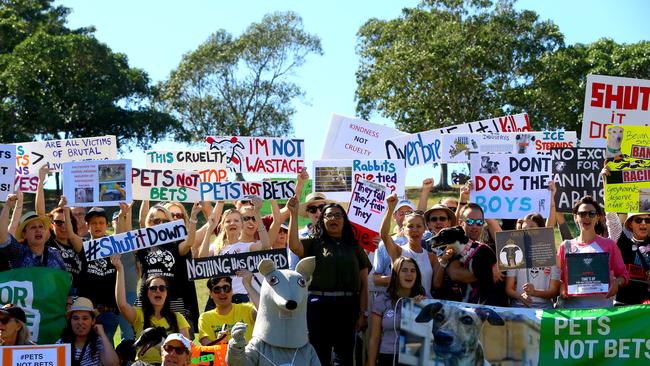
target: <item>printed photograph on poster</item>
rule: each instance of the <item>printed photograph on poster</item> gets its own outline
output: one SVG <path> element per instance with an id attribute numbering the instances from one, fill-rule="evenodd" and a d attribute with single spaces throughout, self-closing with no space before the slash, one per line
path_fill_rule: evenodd
<path id="1" fill-rule="evenodd" d="M 519 269 L 543 267 L 550 267 L 556 264 L 556 255 L 555 240 L 553 228 L 531 228 L 533 229 L 512 230 L 497 232 L 495 236 L 496 242 L 497 265 L 500 270 Z"/>
<path id="2" fill-rule="evenodd" d="M 118 206 L 120 202 L 131 202 L 132 198 L 132 178 L 127 176 L 126 172 L 131 172 L 131 160 L 102 160 L 99 161 L 67 162 L 63 163 L 63 189 L 64 195 L 68 198 L 70 206 L 79 206 L 83 207 L 92 206 Z"/>
<path id="3" fill-rule="evenodd" d="M 352 167 L 315 167 L 314 182 L 314 188 L 316 192 L 349 192 L 352 188 Z"/>
<path id="4" fill-rule="evenodd" d="M 641 188 L 639 194 L 640 198 L 639 203 L 639 212 L 650 212 L 650 188 Z"/>

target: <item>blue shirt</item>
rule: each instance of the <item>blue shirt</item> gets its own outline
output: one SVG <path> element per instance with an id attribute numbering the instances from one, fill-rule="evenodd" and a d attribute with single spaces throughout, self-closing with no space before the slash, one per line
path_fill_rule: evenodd
<path id="1" fill-rule="evenodd" d="M 20 268 L 35 267 L 39 266 L 63 270 L 66 270 L 65 264 L 61 255 L 57 249 L 46 246 L 45 245 L 43 255 L 37 255 L 32 252 L 28 246 L 28 245 L 19 243 L 10 233 L 8 238 L 4 243 L 0 244 L 0 253 L 7 258 L 7 259 L 12 269 Z M 43 262 L 47 250 L 47 263 L 43 263 Z"/>

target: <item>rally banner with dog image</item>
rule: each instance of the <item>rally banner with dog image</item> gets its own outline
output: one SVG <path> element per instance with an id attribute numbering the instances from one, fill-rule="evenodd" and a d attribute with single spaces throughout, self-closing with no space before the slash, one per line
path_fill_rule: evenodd
<path id="1" fill-rule="evenodd" d="M 406 171 L 403 161 L 399 160 L 313 160 L 313 176 L 314 183 L 312 187 L 313 191 L 323 193 L 330 199 L 337 201 L 349 201 L 354 184 L 358 179 L 364 179 L 384 186 L 388 188 L 390 193 L 396 193 L 399 197 L 404 196 Z"/>
<path id="2" fill-rule="evenodd" d="M 122 202 L 132 202 L 132 179 L 128 175 L 132 172 L 131 165 L 131 160 L 118 160 L 89 161 L 77 162 L 67 162 L 63 164 L 63 193 L 67 198 L 69 206 L 87 207 L 92 206 L 117 206 Z"/>
<path id="3" fill-rule="evenodd" d="M 271 249 L 244 253 L 227 254 L 210 257 L 202 258 L 187 259 L 187 274 L 189 280 L 195 280 L 209 278 L 217 276 L 235 276 L 238 270 L 245 269 L 253 273 L 258 272 L 257 265 L 264 259 L 269 259 L 273 261 L 278 269 L 288 269 L 288 254 L 286 249 Z"/>
<path id="4" fill-rule="evenodd" d="M 571 212 L 574 205 L 580 198 L 586 195 L 590 195 L 598 202 L 604 204 L 604 198 L 603 179 L 600 173 L 604 159 L 604 149 L 600 148 L 555 148 L 551 150 L 551 154 L 553 161 L 553 179 L 556 189 L 555 198 L 556 210 L 559 212 Z"/>
<path id="5" fill-rule="evenodd" d="M 197 202 L 201 201 L 200 186 L 201 181 L 199 172 L 153 169 L 146 169 L 132 168 L 132 195 L 134 200 L 172 201 L 185 202 Z"/>
<path id="6" fill-rule="evenodd" d="M 631 126 L 646 126 L 650 121 L 650 80 L 598 75 L 587 75 L 581 138 L 581 147 L 606 147 L 607 127 L 612 125 L 620 127 Z"/>
<path id="7" fill-rule="evenodd" d="M 488 365 L 493 364 L 519 366 L 558 365 L 647 365 L 650 360 L 650 336 L 647 330 L 647 323 L 650 319 L 650 305 L 629 306 L 604 309 L 565 310 L 539 310 L 527 308 L 505 308 L 431 299 L 427 299 L 417 303 L 409 299 L 404 299 L 396 306 L 401 308 L 399 344 L 396 345 L 400 365 Z"/>
<path id="8" fill-rule="evenodd" d="M 103 258 L 109 257 L 114 254 L 130 252 L 172 242 L 181 241 L 187 237 L 188 233 L 183 220 L 175 220 L 170 222 L 143 228 L 127 232 L 90 240 L 83 243 L 85 257 L 87 261 L 91 261 Z"/>
<path id="9" fill-rule="evenodd" d="M 484 211 L 485 218 L 504 219 L 515 219 L 523 217 L 532 212 L 538 212 L 544 217 L 548 217 L 550 210 L 550 197 L 549 184 L 551 180 L 551 157 L 533 154 L 521 154 L 517 155 L 503 154 L 478 154 L 472 156 L 471 165 L 471 170 L 474 183 L 474 190 L 471 194 L 472 201 L 480 205 Z"/>
<path id="10" fill-rule="evenodd" d="M 304 139 L 265 137 L 234 136 L 220 137 L 207 136 L 206 141 L 210 151 L 220 151 L 219 155 L 224 160 L 229 171 L 240 173 L 283 174 L 290 174 L 294 175 L 299 174 L 304 164 L 305 154 Z"/>

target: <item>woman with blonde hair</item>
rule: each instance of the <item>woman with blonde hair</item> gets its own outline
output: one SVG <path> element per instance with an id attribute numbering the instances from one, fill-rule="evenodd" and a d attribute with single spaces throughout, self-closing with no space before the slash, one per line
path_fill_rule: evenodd
<path id="1" fill-rule="evenodd" d="M 0 346 L 29 345 L 33 345 L 35 344 L 31 339 L 30 333 L 26 325 L 26 315 L 22 308 L 19 307 L 12 304 L 6 304 L 0 308 Z"/>

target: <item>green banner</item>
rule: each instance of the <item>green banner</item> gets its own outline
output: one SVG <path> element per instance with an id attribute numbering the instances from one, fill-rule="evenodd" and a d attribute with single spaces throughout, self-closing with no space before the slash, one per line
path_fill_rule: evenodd
<path id="1" fill-rule="evenodd" d="M 586 365 L 592 366 L 597 364 L 618 365 L 650 365 L 650 331 L 648 331 L 650 307 L 645 305 L 612 308 L 587 310 L 573 310 L 561 309 L 544 311 L 542 318 L 541 331 L 539 365 L 567 366 Z"/>
<path id="2" fill-rule="evenodd" d="M 59 338 L 61 331 L 66 325 L 65 315 L 66 307 L 66 299 L 71 287 L 71 275 L 65 271 L 41 267 L 33 267 L 9 270 L 11 271 L 0 272 L 0 304 L 11 303 L 21 307 L 26 312 L 27 326 L 30 330 L 34 341 L 40 344 L 52 344 Z"/>

